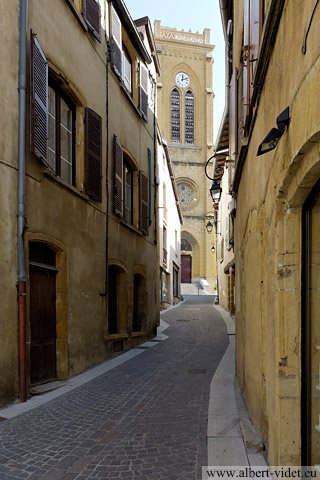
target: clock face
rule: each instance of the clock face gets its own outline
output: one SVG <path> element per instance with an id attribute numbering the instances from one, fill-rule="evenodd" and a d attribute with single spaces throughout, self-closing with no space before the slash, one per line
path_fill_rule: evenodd
<path id="1" fill-rule="evenodd" d="M 176 81 L 177 85 L 181 86 L 182 87 L 186 87 L 189 85 L 190 81 L 189 77 L 186 73 L 182 72 L 179 72 L 176 76 Z"/>

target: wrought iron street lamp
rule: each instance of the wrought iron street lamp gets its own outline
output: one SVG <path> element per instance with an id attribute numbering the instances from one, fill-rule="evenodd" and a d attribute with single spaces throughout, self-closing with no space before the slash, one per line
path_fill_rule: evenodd
<path id="1" fill-rule="evenodd" d="M 216 166 L 216 163 L 214 163 L 213 170 L 213 177 L 209 176 L 207 172 L 207 168 L 209 164 L 212 159 L 216 162 L 217 157 L 223 156 L 225 158 L 228 154 L 228 150 L 216 152 L 207 160 L 205 167 L 205 174 L 208 179 L 212 180 L 212 184 L 210 190 L 210 194 L 213 201 L 214 207 L 217 207 L 221 198 L 222 189 L 219 182 L 223 176 L 224 170 L 222 166 Z"/>
<path id="2" fill-rule="evenodd" d="M 210 194 L 212 198 L 214 205 L 216 206 L 218 205 L 221 198 L 222 189 L 219 183 L 218 182 L 214 182 L 211 186 L 210 190 Z"/>
<path id="3" fill-rule="evenodd" d="M 206 225 L 206 229 L 208 234 L 211 234 L 213 229 L 213 225 L 210 220 L 210 218 L 208 222 Z"/>

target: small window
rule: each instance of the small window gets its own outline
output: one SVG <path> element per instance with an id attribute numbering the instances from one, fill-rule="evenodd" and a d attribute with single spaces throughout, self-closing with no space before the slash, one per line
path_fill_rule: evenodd
<path id="1" fill-rule="evenodd" d="M 48 164 L 55 174 L 70 184 L 75 184 L 75 163 L 74 158 L 75 150 L 74 146 L 75 132 L 74 123 L 75 125 L 75 106 L 59 88 L 53 84 L 49 84 L 48 121 L 48 128 L 49 132 L 48 139 Z"/>
<path id="2" fill-rule="evenodd" d="M 172 142 L 180 142 L 180 95 L 177 89 L 173 89 L 171 95 L 171 138 Z"/>

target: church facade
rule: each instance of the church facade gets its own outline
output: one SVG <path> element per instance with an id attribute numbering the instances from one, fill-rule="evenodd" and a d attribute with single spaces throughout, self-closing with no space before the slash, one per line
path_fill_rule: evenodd
<path id="1" fill-rule="evenodd" d="M 214 291 L 216 287 L 216 262 L 212 248 L 215 243 L 214 232 L 207 234 L 206 225 L 210 219 L 212 224 L 212 201 L 209 194 L 210 180 L 205 177 L 204 169 L 206 161 L 213 153 L 213 100 L 214 96 L 212 86 L 213 47 L 210 43 L 210 29 L 204 29 L 203 33 L 184 32 L 173 28 L 162 26 L 160 21 L 155 21 L 154 35 L 161 66 L 161 74 L 158 78 L 157 86 L 158 110 L 158 121 L 164 137 L 167 141 L 174 169 L 184 224 L 181 231 L 181 283 L 195 283 L 205 280 L 210 291 Z"/>

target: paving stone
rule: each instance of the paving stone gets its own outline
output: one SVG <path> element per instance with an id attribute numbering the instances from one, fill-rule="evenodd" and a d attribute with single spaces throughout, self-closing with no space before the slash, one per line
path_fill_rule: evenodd
<path id="1" fill-rule="evenodd" d="M 166 330 L 167 339 L 159 342 L 152 342 L 152 348 L 148 348 L 112 369 L 105 369 L 101 375 L 47 403 L 0 423 L 0 480 L 24 478 L 55 480 L 85 480 L 101 478 L 128 478 L 144 480 L 194 480 L 201 477 L 201 467 L 207 464 L 207 429 L 208 407 L 211 380 L 229 344 L 226 327 L 219 313 L 214 310 L 212 297 L 189 298 L 183 305 L 164 313 L 163 318 L 169 326 Z M 229 399 L 231 390 L 222 383 L 220 393 L 222 402 Z M 190 322 L 176 322 L 183 317 Z M 221 374 L 226 369 L 222 365 Z"/>

